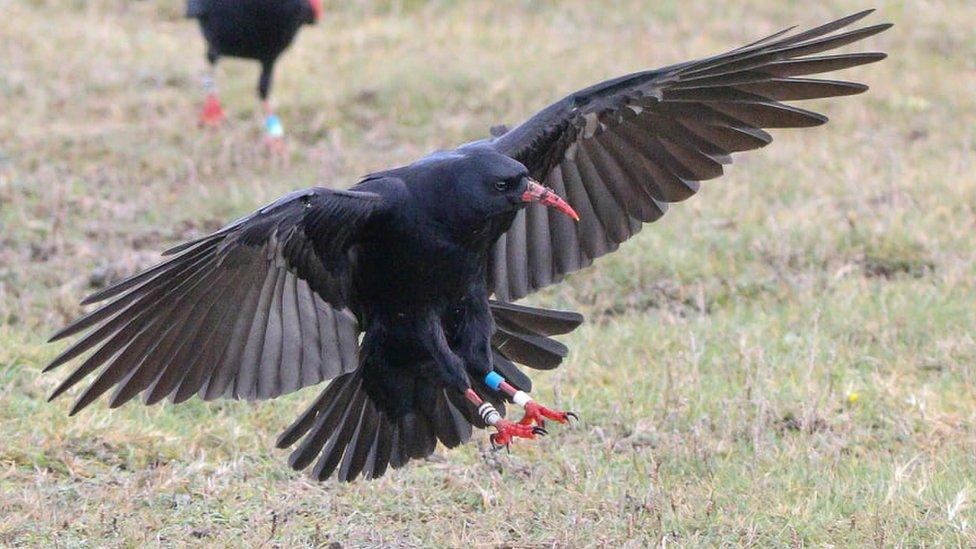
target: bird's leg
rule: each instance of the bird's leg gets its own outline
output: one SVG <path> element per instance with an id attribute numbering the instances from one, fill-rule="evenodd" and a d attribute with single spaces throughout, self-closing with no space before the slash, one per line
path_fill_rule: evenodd
<path id="1" fill-rule="evenodd" d="M 279 117 L 275 114 L 269 100 L 265 100 L 261 102 L 264 115 L 264 123 L 266 135 L 266 142 L 273 152 L 282 153 L 284 149 L 284 130 L 283 125 Z"/>
<path id="2" fill-rule="evenodd" d="M 513 422 L 502 417 L 492 404 L 483 400 L 473 389 L 469 388 L 464 393 L 465 397 L 477 407 L 479 414 L 487 425 L 494 427 L 498 431 L 489 437 L 494 448 L 508 447 L 514 438 L 523 438 L 534 439 L 536 435 L 545 435 L 546 431 L 542 427 L 526 425 Z"/>
<path id="3" fill-rule="evenodd" d="M 204 106 L 199 118 L 200 124 L 213 127 L 218 125 L 225 120 L 225 114 L 222 108 L 218 97 L 214 74 L 214 67 L 212 62 L 203 75 L 203 87 L 205 94 Z"/>
<path id="4" fill-rule="evenodd" d="M 532 400 L 527 393 L 517 389 L 506 381 L 503 377 L 496 372 L 492 371 L 485 378 L 485 383 L 491 388 L 502 392 L 511 398 L 513 402 L 524 408 L 525 414 L 519 422 L 520 425 L 530 425 L 534 423 L 540 427 L 544 427 L 546 418 L 561 423 L 566 423 L 571 419 L 579 419 L 574 412 L 552 410 Z"/>
<path id="5" fill-rule="evenodd" d="M 492 369 L 490 340 L 493 322 L 488 304 L 487 289 L 483 287 L 473 287 L 459 303 L 455 311 L 453 341 L 454 347 L 471 375 L 478 377 Z M 470 387 L 465 393 L 466 397 L 478 407 L 479 413 L 486 424 L 495 428 L 498 432 L 490 436 L 494 447 L 507 447 L 514 438 L 533 438 L 537 435 L 546 434 L 544 429 L 527 425 L 521 425 L 506 419 L 489 403 L 483 401 Z"/>
<path id="6" fill-rule="evenodd" d="M 269 98 L 273 75 L 273 61 L 263 61 L 262 65 L 258 88 L 258 93 L 262 103 L 262 108 L 264 116 L 265 142 L 273 152 L 278 153 L 284 152 L 284 129 L 280 118 L 275 114 Z"/>
<path id="7" fill-rule="evenodd" d="M 464 360 L 455 353 L 450 346 L 444 331 L 441 318 L 433 315 L 423 320 L 423 325 L 419 331 L 421 341 L 431 356 L 439 371 L 440 376 L 444 382 L 460 391 L 475 406 L 486 425 L 494 428 L 498 431 L 490 436 L 494 447 L 507 447 L 514 438 L 534 438 L 545 433 L 544 429 L 516 423 L 502 417 L 492 404 L 482 399 L 471 387 Z"/>

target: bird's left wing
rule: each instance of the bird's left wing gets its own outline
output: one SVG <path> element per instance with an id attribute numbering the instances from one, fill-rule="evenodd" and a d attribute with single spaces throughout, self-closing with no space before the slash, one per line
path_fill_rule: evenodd
<path id="1" fill-rule="evenodd" d="M 795 35 L 789 29 L 724 54 L 610 80 L 575 93 L 545 109 L 520 126 L 493 139 L 495 149 L 527 165 L 533 178 L 544 182 L 569 201 L 582 218 L 578 224 L 541 206 L 531 206 L 519 213 L 509 231 L 497 241 L 490 258 L 489 279 L 496 298 L 507 301 L 520 298 L 588 265 L 596 258 L 615 250 L 619 244 L 665 213 L 669 203 L 681 201 L 698 192 L 699 182 L 721 176 L 733 153 L 763 147 L 773 140 L 764 128 L 810 127 L 825 123 L 827 117 L 783 103 L 788 101 L 856 94 L 868 89 L 863 84 L 803 77 L 878 61 L 885 57 L 883 53 L 817 54 L 867 38 L 891 27 L 887 23 L 843 32 L 836 32 L 870 14 L 870 9 Z"/>
<path id="2" fill-rule="evenodd" d="M 224 396 L 253 399 L 272 398 L 353 370 L 358 362 L 358 329 L 356 319 L 346 307 L 349 289 L 349 250 L 385 206 L 383 199 L 374 193 L 315 188 L 294 192 L 212 234 L 169 250 L 165 262 L 89 296 L 84 303 L 108 302 L 59 331 L 52 341 L 84 332 L 84 336 L 52 361 L 46 372 L 95 349 L 54 392 L 52 399 L 100 368 L 101 372 L 76 402 L 71 413 L 79 411 L 112 387 L 117 387 L 109 403 L 115 408 L 142 392 L 149 405 L 171 395 L 176 403 L 198 394 L 205 400 Z"/>

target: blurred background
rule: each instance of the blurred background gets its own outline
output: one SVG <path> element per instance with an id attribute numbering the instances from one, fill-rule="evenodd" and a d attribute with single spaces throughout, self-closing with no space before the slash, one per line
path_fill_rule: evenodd
<path id="1" fill-rule="evenodd" d="M 183 19 L 182 0 L 0 0 L 0 441 L 0 545 L 297 544 L 515 545 L 884 544 L 976 543 L 976 240 L 976 4 L 967 0 L 776 2 L 526 0 L 466 1 L 326 1 L 323 21 L 302 30 L 277 67 L 274 101 L 288 131 L 286 154 L 273 156 L 261 144 L 261 113 L 254 98 L 256 63 L 222 60 L 216 76 L 230 123 L 215 131 L 197 129 L 204 45 L 196 22 Z M 64 373 L 40 376 L 40 370 L 63 346 L 43 343 L 56 328 L 83 310 L 77 303 L 88 291 L 154 262 L 164 247 L 215 228 L 293 189 L 314 185 L 348 187 L 369 171 L 406 163 L 427 152 L 485 136 L 492 124 L 515 124 L 563 95 L 602 79 L 729 50 L 793 24 L 809 27 L 869 7 L 879 9 L 866 23 L 893 21 L 896 27 L 854 49 L 888 51 L 890 59 L 837 76 L 872 85 L 868 94 L 803 105 L 829 115 L 831 124 L 807 131 L 777 131 L 769 148 L 736 157 L 735 167 L 614 254 L 533 302 L 583 311 L 588 324 L 564 339 L 572 353 L 561 369 L 535 376 L 539 398 L 581 413 L 582 425 L 552 428 L 550 437 L 491 454 L 484 432 L 469 444 L 371 482 L 319 484 L 289 470 L 273 440 L 319 388 L 267 403 L 217 402 L 106 410 L 104 403 L 68 419 L 69 400 L 44 401 Z"/>

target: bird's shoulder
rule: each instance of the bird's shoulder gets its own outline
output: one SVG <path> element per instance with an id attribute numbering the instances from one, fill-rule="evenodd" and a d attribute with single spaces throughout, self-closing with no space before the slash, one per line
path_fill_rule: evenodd
<path id="1" fill-rule="evenodd" d="M 359 193 L 377 196 L 382 202 L 385 208 L 395 208 L 403 204 L 404 200 L 409 196 L 407 184 L 403 178 L 384 172 L 370 174 L 364 177 L 354 186 L 349 189 L 349 192 Z"/>

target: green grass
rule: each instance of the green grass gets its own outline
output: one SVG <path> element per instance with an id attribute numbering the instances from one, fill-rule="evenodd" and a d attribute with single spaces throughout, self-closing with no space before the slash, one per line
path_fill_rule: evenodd
<path id="1" fill-rule="evenodd" d="M 812 7 L 762 0 L 744 2 L 664 1 L 331 2 L 325 22 L 302 33 L 280 66 L 275 98 L 291 138 L 285 160 L 270 160 L 261 147 L 252 63 L 224 63 L 218 77 L 232 124 L 217 134 L 194 128 L 203 49 L 196 27 L 180 18 L 181 2 L 0 0 L 0 334 L 0 545 L 312 545 L 685 545 L 973 545 L 976 541 L 976 268 L 973 257 L 976 216 L 976 64 L 976 8 L 963 0 L 883 1 L 873 21 L 890 20 L 898 25 L 866 46 L 891 53 L 891 59 L 843 75 L 873 85 L 868 95 L 816 103 L 833 121 L 822 129 L 775 133 L 776 144 L 740 158 L 730 172 L 593 268 L 533 300 L 586 312 L 589 323 L 564 340 L 573 352 L 563 368 L 534 376 L 540 398 L 580 412 L 582 425 L 552 428 L 550 438 L 514 445 L 511 454 L 488 452 L 486 436 L 367 484 L 315 483 L 289 470 L 272 441 L 316 393 L 316 388 L 269 403 L 218 402 L 105 410 L 104 404 L 68 419 L 69 401 L 44 402 L 61 375 L 39 375 L 43 365 L 63 347 L 43 340 L 74 314 L 93 277 L 144 267 L 165 246 L 219 225 L 289 190 L 314 184 L 349 187 L 359 175 L 484 135 L 494 123 L 515 123 L 564 94 L 604 78 L 735 47 L 788 24 L 812 25 L 869 6 L 835 0 Z"/>

